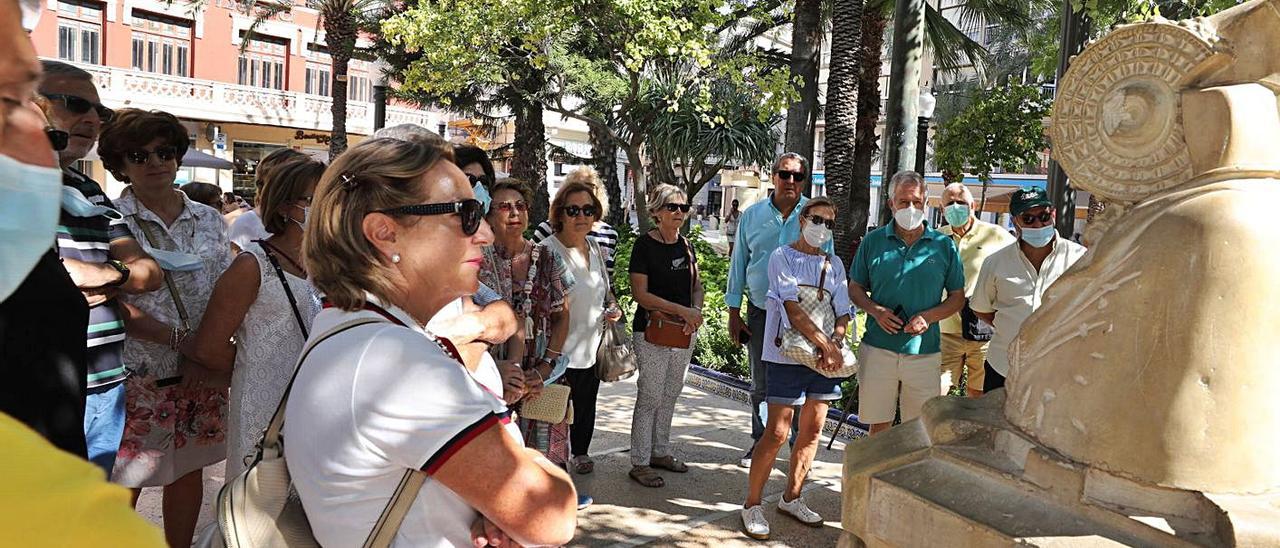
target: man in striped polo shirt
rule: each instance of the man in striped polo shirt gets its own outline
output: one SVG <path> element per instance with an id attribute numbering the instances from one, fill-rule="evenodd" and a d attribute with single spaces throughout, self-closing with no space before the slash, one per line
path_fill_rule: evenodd
<path id="1" fill-rule="evenodd" d="M 163 271 L 131 235 L 121 216 L 96 182 L 70 166 L 85 156 L 95 143 L 103 123 L 108 121 L 113 113 L 101 104 L 90 73 L 57 61 L 42 61 L 45 76 L 39 90 L 52 104 L 50 120 L 54 126 L 71 134 L 67 147 L 58 154 L 63 173 L 63 203 L 57 237 L 59 255 L 66 270 L 90 306 L 86 358 L 88 374 L 84 427 L 89 460 L 105 470 L 110 478 L 125 423 L 124 381 L 127 374 L 122 354 L 125 337 L 125 326 L 115 298 L 120 292 L 139 293 L 158 289 L 163 283 Z"/>

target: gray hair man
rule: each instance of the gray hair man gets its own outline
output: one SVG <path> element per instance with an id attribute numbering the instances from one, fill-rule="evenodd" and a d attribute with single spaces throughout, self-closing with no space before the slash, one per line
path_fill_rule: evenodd
<path id="1" fill-rule="evenodd" d="M 924 224 L 926 184 L 918 173 L 906 170 L 893 176 L 890 187 L 894 222 L 868 233 L 858 248 L 850 268 L 849 289 L 852 302 L 870 317 L 859 352 L 859 418 L 871 426 L 870 433 L 875 434 L 890 427 L 901 402 L 901 417 L 904 422 L 919 417 L 925 400 L 942 394 L 937 376 L 941 363 L 939 322 L 959 311 L 964 302 L 964 272 L 956 246 L 952 240 Z"/>
<path id="2" fill-rule="evenodd" d="M 953 183 L 944 188 L 941 199 L 946 226 L 940 228 L 939 232 L 951 238 L 957 247 L 964 269 L 966 295 L 971 294 L 983 261 L 994 252 L 1016 241 L 1003 227 L 977 219 L 973 195 L 963 183 Z M 991 336 L 990 324 L 980 321 L 967 306 L 960 311 L 940 322 L 941 339 L 941 388 L 945 392 L 959 386 L 967 371 L 966 392 L 969 397 L 979 397 L 983 392 L 984 362 Z"/>
<path id="3" fill-rule="evenodd" d="M 139 294 L 159 289 L 164 275 L 159 264 L 151 258 L 135 238 L 98 183 L 72 166 L 92 149 L 104 124 L 111 120 L 113 112 L 102 104 L 90 73 L 67 63 L 47 60 L 42 62 L 45 77 L 38 90 L 51 104 L 50 121 L 55 128 L 69 133 L 67 145 L 58 155 L 63 172 L 64 198 L 57 241 L 60 258 L 71 279 L 82 292 L 90 307 L 87 340 L 88 381 L 84 427 L 89 459 L 110 475 L 124 430 L 125 380 L 128 374 L 123 360 L 125 333 L 122 312 L 115 298 L 121 294 Z"/>

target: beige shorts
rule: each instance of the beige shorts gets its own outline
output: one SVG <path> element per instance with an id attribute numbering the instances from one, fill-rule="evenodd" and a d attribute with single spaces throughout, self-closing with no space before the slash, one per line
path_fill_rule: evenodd
<path id="1" fill-rule="evenodd" d="M 913 355 L 901 354 L 864 344 L 859 349 L 858 361 L 859 419 L 866 424 L 890 423 L 894 420 L 897 404 L 901 403 L 901 420 L 905 422 L 920 417 L 924 401 L 943 394 L 939 381 L 939 370 L 941 363 L 941 354 Z"/>

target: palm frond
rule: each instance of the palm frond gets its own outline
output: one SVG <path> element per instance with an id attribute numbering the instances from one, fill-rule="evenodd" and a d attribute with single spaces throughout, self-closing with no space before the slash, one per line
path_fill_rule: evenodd
<path id="1" fill-rule="evenodd" d="M 971 63 L 979 72 L 985 71 L 988 60 L 988 54 L 983 46 L 968 36 L 932 6 L 926 4 L 925 21 L 925 30 L 926 46 L 933 53 L 935 65 L 943 71 L 956 70 Z"/>

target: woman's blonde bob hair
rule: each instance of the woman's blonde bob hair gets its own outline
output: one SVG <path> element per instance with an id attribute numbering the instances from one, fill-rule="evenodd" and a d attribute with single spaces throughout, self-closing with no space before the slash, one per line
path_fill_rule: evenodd
<path id="1" fill-rule="evenodd" d="M 678 196 L 682 198 L 687 202 L 687 196 L 684 190 L 674 185 L 664 183 L 658 185 L 650 190 L 648 197 L 648 209 L 651 214 L 655 213 L 659 210 L 674 197 Z"/>
<path id="2" fill-rule="evenodd" d="M 559 233 L 563 228 L 564 223 L 562 209 L 573 194 L 582 193 L 589 195 L 596 212 L 593 221 L 599 221 L 604 214 L 601 201 L 595 192 L 595 187 L 591 184 L 579 181 L 574 181 L 566 184 L 560 188 L 551 204 L 549 213 L 550 223 L 554 232 Z"/>
<path id="3" fill-rule="evenodd" d="M 315 286 L 335 307 L 350 311 L 364 307 L 366 291 L 387 302 L 394 293 L 391 263 L 363 234 L 363 220 L 370 213 L 418 203 L 422 200 L 423 175 L 441 161 L 452 162 L 452 149 L 444 140 L 379 138 L 365 141 L 344 152 L 326 170 L 316 189 L 303 243 L 306 266 Z M 400 219 L 402 223 L 414 223 L 416 219 Z"/>

